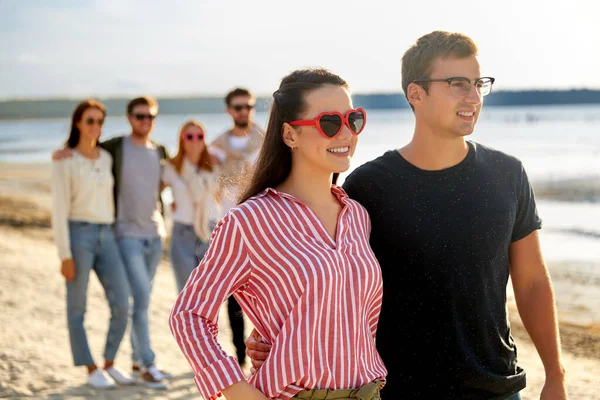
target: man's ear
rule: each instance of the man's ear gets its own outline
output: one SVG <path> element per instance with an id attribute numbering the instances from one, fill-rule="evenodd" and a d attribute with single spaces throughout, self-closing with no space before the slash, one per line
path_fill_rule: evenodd
<path id="1" fill-rule="evenodd" d="M 408 87 L 407 88 L 407 98 L 410 104 L 414 106 L 420 105 L 422 101 L 425 94 L 425 92 L 423 88 L 419 85 L 415 83 L 410 83 Z"/>
<path id="2" fill-rule="evenodd" d="M 296 148 L 297 146 L 297 140 L 298 132 L 288 123 L 283 123 L 282 132 L 282 139 L 286 145 L 292 149 Z"/>

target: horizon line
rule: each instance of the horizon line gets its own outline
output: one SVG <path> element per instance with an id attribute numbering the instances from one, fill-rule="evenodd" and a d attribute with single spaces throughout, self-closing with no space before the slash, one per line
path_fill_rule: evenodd
<path id="1" fill-rule="evenodd" d="M 94 95 L 90 96 L 63 96 L 33 97 L 23 96 L 25 97 L 14 97 L 0 98 L 0 102 L 35 101 L 77 101 L 89 98 L 93 99 L 112 100 L 128 100 L 140 96 L 149 95 L 147 94 L 140 93 L 136 95 L 116 95 L 98 96 Z M 493 91 L 493 94 L 504 93 L 543 92 L 600 92 L 600 88 L 574 88 L 564 89 L 539 88 L 535 89 L 505 89 Z M 199 94 L 171 94 L 167 95 L 150 95 L 152 97 L 163 100 L 176 99 L 224 99 L 224 95 L 208 94 L 199 95 Z M 352 93 L 352 96 L 394 95 L 404 96 L 404 91 L 374 91 L 372 92 L 364 92 Z M 273 97 L 269 94 L 256 94 L 255 97 L 261 99 Z"/>

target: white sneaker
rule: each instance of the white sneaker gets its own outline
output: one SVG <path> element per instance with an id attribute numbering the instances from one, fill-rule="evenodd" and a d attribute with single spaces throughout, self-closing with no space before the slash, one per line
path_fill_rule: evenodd
<path id="1" fill-rule="evenodd" d="M 100 369 L 96 369 L 88 375 L 87 382 L 88 385 L 95 389 L 103 390 L 104 389 L 108 389 L 116 387 L 115 382 Z"/>
<path id="2" fill-rule="evenodd" d="M 168 389 L 168 384 L 164 378 L 163 375 L 155 365 L 149 366 L 151 367 L 141 369 L 141 377 L 145 386 L 152 389 Z"/>
<path id="3" fill-rule="evenodd" d="M 135 377 L 139 377 L 141 373 L 141 369 L 140 364 L 136 363 L 133 363 L 132 368 L 132 373 L 131 375 Z M 158 371 L 158 375 L 159 373 L 163 380 L 164 379 L 168 380 L 172 378 L 172 374 L 155 366 L 154 366 Z"/>
<path id="4" fill-rule="evenodd" d="M 131 385 L 135 383 L 135 379 L 128 375 L 126 373 L 119 369 L 113 366 L 109 367 L 110 368 L 105 369 L 106 373 L 117 383 L 121 385 Z"/>
<path id="5" fill-rule="evenodd" d="M 172 375 L 168 372 L 156 366 L 153 366 L 156 370 L 159 375 L 162 376 L 162 379 L 168 380 L 172 378 Z"/>

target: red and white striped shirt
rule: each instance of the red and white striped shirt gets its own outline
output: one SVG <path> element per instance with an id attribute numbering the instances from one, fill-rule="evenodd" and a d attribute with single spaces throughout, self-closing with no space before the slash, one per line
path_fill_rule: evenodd
<path id="1" fill-rule="evenodd" d="M 290 399 L 300 390 L 356 388 L 386 376 L 387 371 L 375 347 L 375 337 L 382 300 L 382 281 L 380 267 L 369 245 L 370 221 L 366 210 L 339 187 L 332 185 L 332 192 L 343 206 L 339 215 L 335 243 L 331 238 L 314 212 L 294 197 L 269 188 L 230 211 L 216 227 L 210 248 L 178 297 L 170 317 L 171 331 L 195 373 L 195 382 L 202 396 L 208 399 L 217 396 L 221 390 L 246 378 L 235 358 L 228 356 L 217 343 L 218 309 L 232 293 L 259 333 L 272 347 L 269 357 L 249 382 L 271 399 Z"/>

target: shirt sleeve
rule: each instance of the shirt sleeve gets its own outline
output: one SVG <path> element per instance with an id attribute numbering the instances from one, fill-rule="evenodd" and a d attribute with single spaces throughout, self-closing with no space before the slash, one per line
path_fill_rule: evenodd
<path id="1" fill-rule="evenodd" d="M 207 399 L 218 394 L 221 390 L 245 379 L 237 359 L 226 354 L 217 341 L 219 309 L 228 297 L 248 282 L 251 271 L 251 265 L 247 249 L 246 240 L 237 220 L 229 214 L 219 222 L 215 230 L 210 247 L 199 266 L 194 270 L 176 302 L 170 316 L 170 329 L 195 374 L 194 381 L 201 395 Z"/>
<path id="2" fill-rule="evenodd" d="M 172 174 L 176 174 L 176 172 L 174 168 L 170 162 L 167 162 L 162 170 L 162 174 L 161 179 L 162 181 L 165 185 L 170 186 L 173 184 L 173 179 L 174 175 Z"/>
<path id="3" fill-rule="evenodd" d="M 61 260 L 72 258 L 69 235 L 68 224 L 68 220 L 70 208 L 71 189 L 70 180 L 70 169 L 68 160 L 54 161 L 52 167 L 52 226 L 54 235 L 54 239 L 58 249 L 58 253 Z"/>
<path id="4" fill-rule="evenodd" d="M 218 158 L 221 163 L 223 163 L 227 157 L 227 153 L 222 149 L 214 145 L 212 145 L 208 147 L 208 152 L 212 155 Z"/>
<path id="5" fill-rule="evenodd" d="M 524 238 L 534 231 L 541 228 L 542 222 L 538 214 L 534 194 L 524 167 L 520 163 L 520 170 L 518 174 L 517 201 L 517 211 L 516 218 L 511 238 L 512 243 Z"/>

